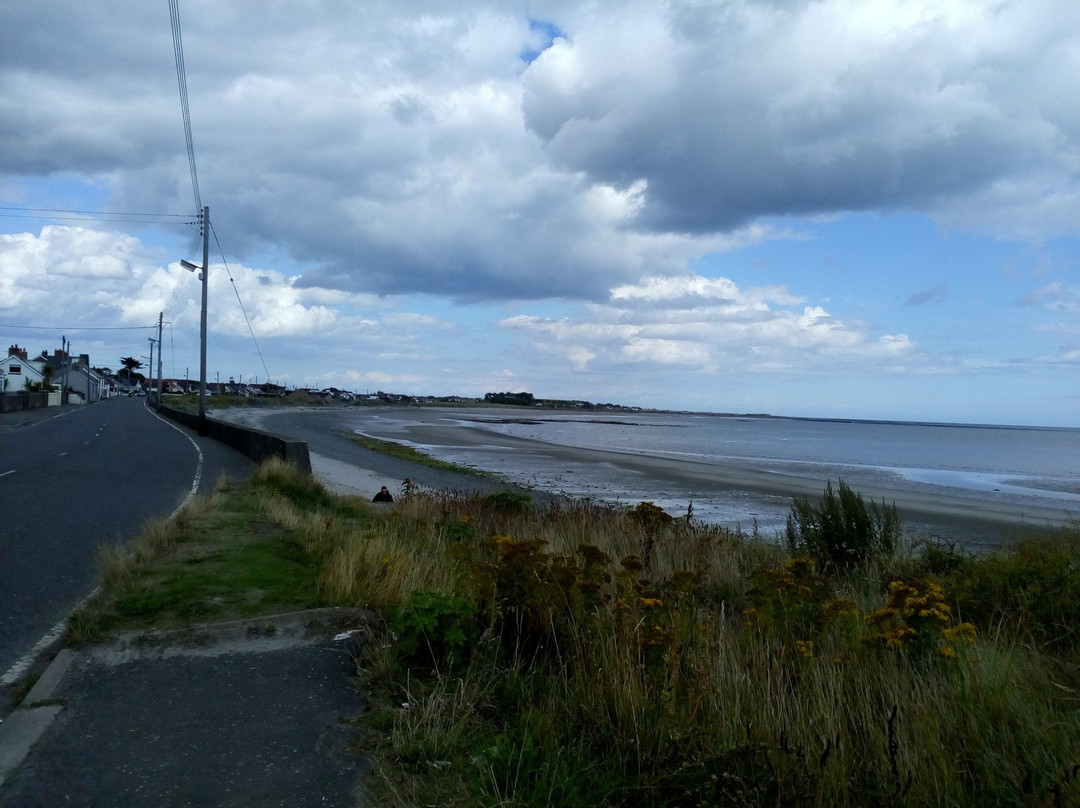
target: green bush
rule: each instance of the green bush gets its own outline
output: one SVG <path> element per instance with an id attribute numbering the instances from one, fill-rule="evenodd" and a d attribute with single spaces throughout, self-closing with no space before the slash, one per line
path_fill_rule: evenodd
<path id="1" fill-rule="evenodd" d="M 491 509 L 505 515 L 510 514 L 527 514 L 532 512 L 534 507 L 531 497 L 526 494 L 508 490 L 497 491 L 483 496 L 480 501 L 481 506 Z"/>
<path id="2" fill-rule="evenodd" d="M 820 504 L 816 507 L 806 498 L 794 499 L 787 521 L 786 534 L 789 549 L 793 555 L 807 554 L 824 569 L 834 571 L 847 571 L 866 564 L 873 556 L 887 557 L 893 553 L 900 535 L 900 520 L 895 506 L 880 505 L 872 500 L 868 507 L 861 494 L 854 491 L 841 480 L 835 492 L 829 480 Z"/>
<path id="3" fill-rule="evenodd" d="M 398 648 L 406 660 L 436 669 L 451 665 L 455 661 L 461 661 L 476 638 L 475 608 L 472 603 L 461 597 L 445 593 L 416 591 L 411 594 L 408 604 L 395 610 L 391 617 L 391 627 L 397 638 Z"/>
<path id="4" fill-rule="evenodd" d="M 1050 534 L 1030 537 L 1011 547 L 998 550 L 985 556 L 968 558 L 965 564 L 941 576 L 954 596 L 955 609 L 963 619 L 973 622 L 985 631 L 993 629 L 1006 632 L 1021 642 L 1032 641 L 1050 650 L 1077 658 L 1080 654 L 1080 529 L 1073 528 Z"/>

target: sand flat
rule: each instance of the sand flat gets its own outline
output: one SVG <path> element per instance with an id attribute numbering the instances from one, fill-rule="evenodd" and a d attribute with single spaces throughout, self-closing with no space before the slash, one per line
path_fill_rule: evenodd
<path id="1" fill-rule="evenodd" d="M 404 407 L 388 407 L 379 409 L 333 408 L 292 409 L 284 408 L 233 409 L 214 415 L 262 429 L 268 417 L 288 411 L 290 418 L 273 417 L 273 430 L 286 435 L 290 422 L 318 421 L 325 427 L 329 419 L 340 418 L 344 429 L 350 417 L 369 423 L 375 436 L 406 441 L 421 446 L 478 452 L 497 462 L 501 458 L 512 464 L 515 456 L 529 453 L 569 467 L 607 464 L 634 474 L 641 488 L 661 491 L 674 485 L 701 492 L 743 492 L 775 498 L 807 497 L 815 502 L 821 496 L 826 480 L 777 472 L 749 461 L 726 464 L 709 463 L 647 454 L 639 451 L 616 451 L 580 448 L 506 434 L 484 428 L 474 411 Z M 993 544 L 1032 529 L 1073 524 L 1080 515 L 1063 507 L 1019 505 L 994 499 L 993 495 L 964 497 L 940 493 L 860 486 L 858 490 L 867 499 L 895 503 L 905 524 L 915 524 L 925 532 L 948 538 L 986 537 L 973 543 Z M 350 468 L 350 464 L 313 457 L 313 467 L 318 463 L 317 475 L 332 489 L 352 487 L 365 492 L 381 480 L 377 469 Z M 391 426 L 385 431 L 375 428 L 380 421 Z M 620 498 L 620 491 L 611 491 L 612 499 Z"/>

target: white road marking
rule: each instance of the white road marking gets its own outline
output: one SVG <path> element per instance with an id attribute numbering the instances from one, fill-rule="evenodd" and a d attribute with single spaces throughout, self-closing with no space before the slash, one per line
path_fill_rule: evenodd
<path id="1" fill-rule="evenodd" d="M 173 519 L 179 512 L 186 505 L 197 495 L 201 481 L 203 469 L 204 461 L 203 453 L 197 443 L 178 426 L 170 420 L 153 411 L 148 405 L 144 405 L 151 414 L 167 425 L 179 432 L 186 437 L 195 449 L 198 456 L 198 462 L 191 489 L 181 504 L 170 514 L 169 519 Z"/>
<path id="2" fill-rule="evenodd" d="M 8 475 L 17 472 L 15 471 L 17 470 L 13 469 L 2 473 L 0 473 L 0 477 Z"/>
<path id="3" fill-rule="evenodd" d="M 0 686 L 6 686 L 18 682 L 43 651 L 59 639 L 66 629 L 68 620 L 66 616 L 38 641 L 29 652 L 19 659 L 0 679 Z M 99 591 L 97 586 L 91 593 L 74 607 L 73 612 L 81 608 L 95 596 Z"/>
<path id="4" fill-rule="evenodd" d="M 65 617 L 35 644 L 32 649 L 15 663 L 0 679 L 0 686 L 6 686 L 18 682 L 42 652 L 60 638 L 66 629 L 68 618 Z M 197 495 L 203 470 L 204 460 L 202 450 L 195 441 L 176 425 L 151 410 L 153 415 L 185 436 L 196 450 L 198 457 L 198 462 L 191 489 L 181 504 L 170 514 L 169 519 L 175 518 L 179 511 Z M 100 589 L 96 587 L 87 597 L 74 607 L 73 612 L 81 608 L 97 594 Z M 13 470 L 3 474 L 11 474 Z"/>

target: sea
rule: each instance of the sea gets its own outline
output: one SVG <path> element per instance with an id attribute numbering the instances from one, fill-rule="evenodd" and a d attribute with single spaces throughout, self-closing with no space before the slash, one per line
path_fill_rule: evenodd
<path id="1" fill-rule="evenodd" d="M 556 411 L 530 412 L 517 409 L 445 409 L 413 417 L 405 410 L 363 416 L 353 427 L 360 432 L 408 443 L 438 458 L 498 473 L 514 482 L 571 496 L 626 503 L 650 500 L 674 515 L 683 515 L 691 506 L 694 517 L 745 531 L 774 533 L 784 528 L 792 497 L 657 480 L 616 463 L 570 460 L 565 453 L 543 451 L 545 446 L 595 450 L 714 466 L 718 469 L 744 469 L 822 482 L 842 480 L 854 489 L 945 495 L 965 500 L 1057 509 L 1080 516 L 1080 429 L 784 418 L 687 413 Z"/>

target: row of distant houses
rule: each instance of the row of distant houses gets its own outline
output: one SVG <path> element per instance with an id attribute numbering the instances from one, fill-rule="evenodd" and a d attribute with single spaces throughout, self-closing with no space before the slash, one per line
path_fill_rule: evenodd
<path id="1" fill-rule="evenodd" d="M 68 400 L 91 402 L 117 394 L 116 380 L 109 377 L 92 368 L 87 354 L 74 356 L 60 349 L 51 354 L 46 351 L 33 355 L 16 344 L 9 347 L 6 358 L 0 365 L 0 391 L 6 394 L 17 393 L 24 391 L 56 389 L 49 399 L 50 405 L 63 403 Z"/>
<path id="2" fill-rule="evenodd" d="M 87 354 L 72 355 L 59 348 L 52 353 L 45 351 L 32 355 L 25 349 L 16 344 L 10 346 L 5 359 L 0 366 L 0 393 L 10 395 L 28 391 L 53 390 L 49 393 L 48 406 L 64 403 L 88 403 L 119 395 L 140 395 L 159 390 L 158 379 L 132 375 L 124 377 L 125 370 L 113 375 L 92 368 Z M 227 383 L 207 382 L 208 394 L 252 397 L 284 394 L 284 388 L 271 384 L 242 384 L 231 380 Z M 199 382 L 190 380 L 164 378 L 159 382 L 163 394 L 199 393 Z"/>

